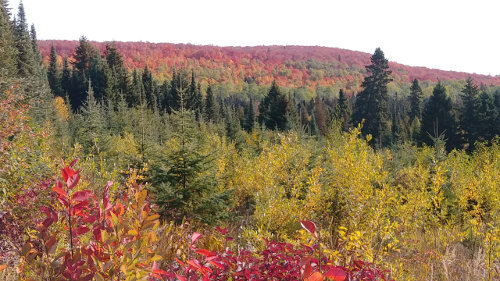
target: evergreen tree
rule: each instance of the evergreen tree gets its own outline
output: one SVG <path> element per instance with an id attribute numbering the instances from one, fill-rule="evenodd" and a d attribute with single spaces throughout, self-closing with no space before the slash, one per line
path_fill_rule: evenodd
<path id="1" fill-rule="evenodd" d="M 439 81 L 433 90 L 433 94 L 425 105 L 422 114 L 422 118 L 420 138 L 420 141 L 428 145 L 434 145 L 435 140 L 441 137 L 446 141 L 446 147 L 449 152 L 457 145 L 456 122 L 452 112 L 452 106 L 451 99 L 447 96 L 445 87 Z"/>
<path id="2" fill-rule="evenodd" d="M 207 91 L 205 101 L 205 109 L 204 111 L 206 120 L 210 122 L 216 122 L 216 113 L 217 111 L 215 99 L 212 89 L 211 85 L 209 85 L 207 89 Z"/>
<path id="3" fill-rule="evenodd" d="M 495 133 L 496 135 L 500 135 L 500 90 L 496 90 L 495 94 L 494 95 L 494 100 L 496 108 L 497 113 L 497 118 L 495 122 L 495 128 L 496 126 Z"/>
<path id="4" fill-rule="evenodd" d="M 107 63 L 103 60 L 98 52 L 94 52 L 92 55 L 88 72 L 89 78 L 92 82 L 92 84 L 95 95 L 96 100 L 103 101 L 109 99 L 113 101 L 116 100 L 113 96 L 114 93 L 113 88 L 113 80 L 111 72 L 108 67 Z"/>
<path id="5" fill-rule="evenodd" d="M 31 75 L 36 74 L 35 67 L 35 57 L 33 51 L 33 46 L 29 32 L 25 14 L 24 7 L 22 2 L 20 2 L 17 16 L 14 29 L 14 37 L 16 45 L 18 51 L 17 64 L 17 68 L 19 76 L 27 78 L 33 76 Z"/>
<path id="6" fill-rule="evenodd" d="M 0 65 L 0 91 L 5 87 L 4 83 L 16 76 L 17 72 L 17 55 L 18 53 L 12 31 L 8 9 L 7 5 L 4 0 L 0 0 Z"/>
<path id="7" fill-rule="evenodd" d="M 388 61 L 385 57 L 381 49 L 377 48 L 371 58 L 371 65 L 365 66 L 370 75 L 365 78 L 362 84 L 363 89 L 356 98 L 355 106 L 352 118 L 354 123 L 357 124 L 365 120 L 362 130 L 363 135 L 371 134 L 374 140 L 374 144 L 379 145 L 387 144 L 389 135 L 389 129 L 388 92 L 387 87 L 388 83 L 392 81 L 391 72 L 389 69 Z"/>
<path id="8" fill-rule="evenodd" d="M 254 105 L 252 97 L 250 97 L 249 103 L 245 109 L 245 118 L 243 124 L 243 128 L 248 132 L 252 132 L 254 127 L 255 119 Z"/>
<path id="9" fill-rule="evenodd" d="M 149 108 L 154 108 L 155 104 L 153 100 L 154 92 L 155 88 L 152 73 L 149 69 L 148 69 L 147 64 L 142 74 L 142 83 L 144 88 L 145 100 L 146 103 Z"/>
<path id="10" fill-rule="evenodd" d="M 464 137 L 470 148 L 473 148 L 474 144 L 479 138 L 478 118 L 479 110 L 479 88 L 470 77 L 466 80 L 466 84 L 462 90 L 463 96 L 462 94 L 463 105 L 461 109 L 460 127 L 463 131 Z"/>
<path id="11" fill-rule="evenodd" d="M 61 88 L 61 82 L 62 82 L 58 71 L 57 64 L 57 55 L 56 50 L 53 44 L 52 43 L 51 50 L 49 64 L 49 66 L 47 72 L 47 76 L 49 84 L 50 87 L 54 95 L 59 96 L 63 96 L 63 92 Z"/>
<path id="12" fill-rule="evenodd" d="M 61 90 L 64 96 L 68 95 L 68 97 L 72 89 L 71 84 L 71 70 L 70 70 L 67 57 L 64 57 L 63 62 L 63 68 L 60 82 Z"/>
<path id="13" fill-rule="evenodd" d="M 328 132 L 328 118 L 323 99 L 317 95 L 316 96 L 315 100 L 314 98 L 313 113 L 314 117 L 317 128 L 319 134 L 326 136 Z"/>
<path id="14" fill-rule="evenodd" d="M 480 95 L 478 99 L 477 123 L 476 127 L 478 131 L 478 141 L 491 141 L 497 133 L 497 129 L 498 123 L 496 123 L 498 119 L 499 113 L 495 105 L 494 97 L 483 91 Z"/>
<path id="15" fill-rule="evenodd" d="M 163 220 L 173 220 L 179 223 L 185 218 L 192 219 L 211 224 L 227 217 L 227 212 L 229 197 L 228 192 L 218 192 L 213 162 L 212 153 L 202 153 L 203 137 L 200 133 L 195 121 L 194 112 L 185 110 L 184 101 L 187 89 L 179 87 L 176 91 L 179 95 L 180 111 L 172 111 L 171 117 L 175 141 L 171 142 L 168 155 L 162 157 L 152 165 L 150 176 L 151 188 L 155 204 L 159 206 L 159 212 Z"/>
<path id="16" fill-rule="evenodd" d="M 43 68 L 43 59 L 38 45 L 37 36 L 34 24 L 31 25 L 30 33 L 31 41 L 33 50 L 35 67 L 35 71 L 41 82 L 42 83 L 48 82 L 46 81 L 45 72 Z"/>
<path id="17" fill-rule="evenodd" d="M 120 101 L 120 95 L 127 96 L 130 89 L 130 84 L 128 72 L 124 64 L 122 56 L 118 51 L 114 43 L 111 44 L 107 44 L 104 53 L 108 68 L 111 73 L 111 84 L 113 95 L 111 98 L 116 105 Z"/>
<path id="18" fill-rule="evenodd" d="M 336 118 L 342 121 L 342 129 L 345 133 L 349 130 L 350 124 L 350 117 L 349 102 L 345 93 L 343 89 L 339 89 L 339 97 L 336 110 Z"/>
<path id="19" fill-rule="evenodd" d="M 270 90 L 268 94 L 264 99 L 259 106 L 259 123 L 265 125 L 268 129 L 277 130 L 283 131 L 288 129 L 288 125 L 287 115 L 289 111 L 289 102 L 285 95 L 282 94 L 280 90 L 275 81 L 273 81 Z"/>
<path id="20" fill-rule="evenodd" d="M 410 123 L 411 123 L 416 119 L 421 119 L 422 108 L 423 92 L 421 88 L 417 79 L 414 79 L 410 88 L 410 106 L 411 108 L 409 116 L 410 118 Z"/>
<path id="21" fill-rule="evenodd" d="M 191 110 L 195 112 L 196 119 L 199 120 L 202 111 L 203 103 L 202 95 L 197 86 L 195 79 L 194 70 L 192 70 L 191 82 L 189 86 L 187 97 L 186 105 L 186 109 Z"/>

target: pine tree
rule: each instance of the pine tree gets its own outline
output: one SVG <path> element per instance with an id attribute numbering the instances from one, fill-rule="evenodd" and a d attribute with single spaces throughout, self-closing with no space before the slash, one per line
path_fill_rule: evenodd
<path id="1" fill-rule="evenodd" d="M 63 68 L 60 83 L 62 94 L 65 96 L 69 95 L 72 89 L 71 84 L 71 70 L 70 70 L 67 57 L 64 57 L 63 62 Z"/>
<path id="2" fill-rule="evenodd" d="M 146 103 L 149 108 L 154 108 L 155 104 L 153 100 L 154 93 L 155 87 L 153 79 L 152 73 L 146 65 L 146 66 L 142 74 L 142 82 L 144 89 L 145 99 Z"/>
<path id="3" fill-rule="evenodd" d="M 211 122 L 215 122 L 217 121 L 216 117 L 216 113 L 217 111 L 215 99 L 212 89 L 211 85 L 209 85 L 207 89 L 207 91 L 205 101 L 205 109 L 204 111 L 206 116 L 205 117 L 207 121 Z"/>
<path id="4" fill-rule="evenodd" d="M 318 133 L 324 136 L 326 136 L 328 132 L 328 118 L 323 99 L 322 99 L 318 94 L 314 100 L 313 113 L 316 124 L 318 131 Z"/>
<path id="5" fill-rule="evenodd" d="M 31 75 L 36 74 L 35 61 L 35 57 L 33 51 L 33 46 L 29 32 L 25 14 L 24 7 L 22 2 L 20 2 L 17 16 L 14 29 L 14 37 L 16 45 L 18 51 L 17 64 L 17 68 L 19 76 L 27 78 L 33 76 Z"/>
<path id="6" fill-rule="evenodd" d="M 57 55 L 56 50 L 53 44 L 52 43 L 49 62 L 49 66 L 47 72 L 47 76 L 50 88 L 55 96 L 63 96 L 63 92 L 61 88 L 61 81 L 62 83 L 60 76 L 57 66 Z M 67 60 L 66 63 L 67 65 Z"/>
<path id="7" fill-rule="evenodd" d="M 371 65 L 365 66 L 370 75 L 365 78 L 362 84 L 363 89 L 356 98 L 354 110 L 352 118 L 354 123 L 357 124 L 365 120 L 363 125 L 362 132 L 365 135 L 371 134 L 374 140 L 374 144 L 380 146 L 388 143 L 389 136 L 389 124 L 388 95 L 387 84 L 392 81 L 391 72 L 389 69 L 388 61 L 385 57 L 381 49 L 377 48 L 371 58 Z"/>
<path id="8" fill-rule="evenodd" d="M 466 84 L 462 90 L 463 96 L 462 94 L 463 106 L 461 109 L 460 127 L 463 131 L 464 137 L 470 148 L 473 148 L 474 144 L 479 138 L 478 118 L 479 110 L 479 88 L 470 77 L 466 80 Z"/>
<path id="9" fill-rule="evenodd" d="M 409 115 L 410 119 L 410 123 L 411 123 L 416 119 L 421 119 L 422 108 L 423 92 L 421 88 L 417 79 L 414 79 L 410 88 L 410 98 L 409 96 L 411 109 Z"/>
<path id="10" fill-rule="evenodd" d="M 191 82 L 189 86 L 187 97 L 186 105 L 186 109 L 191 110 L 195 112 L 196 119 L 199 120 L 201 115 L 203 104 L 203 99 L 195 80 L 194 70 L 192 70 Z"/>
<path id="11" fill-rule="evenodd" d="M 8 8 L 4 0 L 0 0 L 0 65 L 0 91 L 5 87 L 4 83 L 16 76 L 17 72 L 17 55 L 18 53 L 12 32 Z"/>
<path id="12" fill-rule="evenodd" d="M 339 98 L 337 104 L 336 110 L 336 114 L 335 115 L 337 119 L 341 120 L 342 124 L 342 129 L 345 133 L 349 130 L 350 124 L 350 117 L 349 102 L 345 93 L 343 89 L 339 89 Z"/>
<path id="13" fill-rule="evenodd" d="M 120 95 L 127 96 L 130 90 L 130 84 L 128 72 L 124 64 L 123 59 L 121 55 L 118 51 L 114 43 L 110 43 L 112 44 L 107 44 L 104 53 L 108 68 L 111 73 L 111 84 L 113 95 L 113 97 L 109 97 L 113 100 L 114 105 L 120 102 Z"/>
<path id="14" fill-rule="evenodd" d="M 37 75 L 43 84 L 47 81 L 43 81 L 46 79 L 45 74 L 45 72 L 43 68 L 43 60 L 38 44 L 36 30 L 34 24 L 31 25 L 30 33 L 31 41 L 33 50 L 36 76 Z"/>
<path id="15" fill-rule="evenodd" d="M 194 112 L 185 110 L 184 106 L 187 89 L 180 83 L 178 89 L 180 111 L 172 111 L 171 117 L 175 140 L 169 148 L 169 154 L 156 161 L 151 167 L 150 180 L 152 184 L 151 190 L 154 197 L 154 202 L 158 206 L 162 220 L 173 220 L 179 223 L 185 218 L 197 220 L 206 223 L 212 224 L 226 217 L 229 198 L 229 193 L 218 191 L 213 162 L 212 153 L 206 154 L 202 153 L 202 137 L 196 124 Z"/>
<path id="16" fill-rule="evenodd" d="M 422 120 L 420 137 L 420 141 L 428 145 L 434 145 L 434 141 L 442 137 L 445 142 L 446 140 L 446 147 L 448 151 L 450 151 L 457 146 L 456 122 L 452 112 L 452 106 L 451 99 L 447 96 L 445 87 L 439 81 L 433 90 L 433 94 L 425 105 L 422 114 Z"/>
<path id="17" fill-rule="evenodd" d="M 252 98 L 251 96 L 248 104 L 245 109 L 245 118 L 243 124 L 243 128 L 248 132 L 252 132 L 254 127 L 255 120 L 254 103 Z"/>
<path id="18" fill-rule="evenodd" d="M 497 113 L 497 118 L 494 124 L 495 124 L 495 134 L 500 136 L 500 90 L 496 90 L 494 96 L 494 100 L 496 108 Z"/>
<path id="19" fill-rule="evenodd" d="M 274 130 L 278 130 L 283 131 L 288 129 L 288 125 L 287 115 L 289 111 L 289 102 L 285 95 L 282 94 L 280 90 L 275 81 L 273 81 L 270 90 L 268 94 L 264 99 L 259 106 L 259 123 L 265 125 L 269 129 Z"/>
<path id="20" fill-rule="evenodd" d="M 477 125 L 476 125 L 478 136 L 478 141 L 491 141 L 497 133 L 497 128 L 498 124 L 496 123 L 498 119 L 499 113 L 495 105 L 494 97 L 483 91 L 480 95 L 478 99 L 478 103 Z"/>

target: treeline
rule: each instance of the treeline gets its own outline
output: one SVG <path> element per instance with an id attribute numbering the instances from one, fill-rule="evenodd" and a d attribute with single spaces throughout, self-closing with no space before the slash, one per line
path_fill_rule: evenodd
<path id="1" fill-rule="evenodd" d="M 67 56 L 63 60 L 62 68 L 58 67 L 56 49 L 52 46 L 47 75 L 53 94 L 67 99 L 74 112 L 80 112 L 80 108 L 84 105 L 91 86 L 96 102 L 112 111 L 117 111 L 119 106 L 148 109 L 161 115 L 184 109 L 193 111 L 198 122 L 213 122 L 226 124 L 232 139 L 239 128 L 250 132 L 258 126 L 273 130 L 297 130 L 309 135 L 326 136 L 334 123 L 340 123 L 345 132 L 362 122 L 364 136 L 371 135 L 373 147 L 389 147 L 399 142 L 411 142 L 430 145 L 445 142 L 447 150 L 465 148 L 471 151 L 477 141 L 489 141 L 500 132 L 499 118 L 500 100 L 500 90 L 477 85 L 469 77 L 459 95 L 452 99 L 443 83 L 439 82 L 434 86 L 431 96 L 425 97 L 419 81 L 415 79 L 407 91 L 399 93 L 389 91 L 392 80 L 388 62 L 381 50 L 377 49 L 371 59 L 373 63 L 367 67 L 367 74 L 361 86 L 362 90 L 356 94 L 348 94 L 341 88 L 337 97 L 323 96 L 317 90 L 316 97 L 309 99 L 299 94 L 300 89 L 280 89 L 275 81 L 264 94 L 261 87 L 248 83 L 242 90 L 223 94 L 224 85 L 202 83 L 197 79 L 195 70 L 172 69 L 172 80 L 158 81 L 147 67 L 129 72 L 124 65 L 122 56 L 112 43 L 108 44 L 102 54 L 82 36 L 69 64 Z"/>

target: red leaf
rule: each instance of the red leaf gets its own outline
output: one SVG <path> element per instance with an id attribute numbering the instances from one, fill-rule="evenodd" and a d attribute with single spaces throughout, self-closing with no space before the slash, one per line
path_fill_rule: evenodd
<path id="1" fill-rule="evenodd" d="M 216 255 L 212 252 L 208 250 L 204 249 L 199 249 L 195 251 L 197 252 L 196 253 L 206 256 L 211 257 L 209 256 L 213 256 Z"/>
<path id="2" fill-rule="evenodd" d="M 180 275 L 176 274 L 176 276 L 179 280 L 184 281 L 186 281 L 186 278 Z"/>
<path id="3" fill-rule="evenodd" d="M 89 190 L 82 190 L 84 191 L 79 191 L 74 193 L 72 196 L 72 200 L 77 202 L 81 202 L 86 200 L 90 197 L 92 196 L 92 192 Z"/>
<path id="4" fill-rule="evenodd" d="M 79 162 L 79 159 L 77 158 L 75 159 L 70 163 L 69 167 L 71 167 L 71 168 L 75 165 L 78 160 Z"/>
<path id="5" fill-rule="evenodd" d="M 324 276 L 319 272 L 316 272 L 313 274 L 308 278 L 307 277 L 307 281 L 322 281 L 324 280 Z"/>
<path id="6" fill-rule="evenodd" d="M 316 226 L 313 222 L 309 221 L 301 221 L 301 226 L 307 231 L 312 234 L 313 234 L 313 236 L 317 238 L 316 227 Z"/>
<path id="7" fill-rule="evenodd" d="M 80 226 L 78 227 L 77 227 L 75 231 L 76 235 L 81 235 L 86 233 L 91 230 L 86 226 Z"/>
<path id="8" fill-rule="evenodd" d="M 226 235 L 228 232 L 227 228 L 225 228 L 223 229 L 218 226 L 216 228 L 222 235 Z"/>
<path id="9" fill-rule="evenodd" d="M 75 173 L 75 171 L 69 167 L 64 167 L 66 168 L 61 169 L 62 175 L 63 177 L 65 182 L 67 182 L 69 178 L 73 176 Z"/>
<path id="10" fill-rule="evenodd" d="M 80 175 L 79 174 L 75 174 L 68 178 L 68 181 L 67 179 L 66 183 L 69 189 L 71 189 L 75 187 L 78 183 L 80 179 Z"/>
<path id="11" fill-rule="evenodd" d="M 188 264 L 192 266 L 200 271 L 202 271 L 202 267 L 200 263 L 198 262 L 200 261 L 194 260 L 188 260 L 187 263 Z"/>
<path id="12" fill-rule="evenodd" d="M 160 269 L 157 269 L 153 270 L 153 273 L 157 274 L 168 275 L 168 272 L 165 271 Z"/>
<path id="13" fill-rule="evenodd" d="M 195 232 L 192 235 L 191 239 L 192 241 L 191 246 L 200 238 L 203 236 L 199 233 Z"/>
<path id="14" fill-rule="evenodd" d="M 83 221 L 86 223 L 91 223 L 95 222 L 97 218 L 96 217 L 96 216 L 89 215 L 84 217 L 83 216 Z"/>
<path id="15" fill-rule="evenodd" d="M 60 196 L 64 198 L 66 198 L 67 195 L 65 191 L 62 187 L 62 183 L 59 181 L 58 180 L 56 184 L 53 188 L 53 191 L 57 193 Z"/>
<path id="16" fill-rule="evenodd" d="M 180 260 L 176 258 L 173 258 L 183 267 L 185 267 L 185 263 Z"/>
<path id="17" fill-rule="evenodd" d="M 326 274 L 325 272 L 325 276 L 336 281 L 344 281 L 346 278 L 347 277 L 345 272 L 342 268 L 338 267 L 337 267 L 330 269 Z"/>

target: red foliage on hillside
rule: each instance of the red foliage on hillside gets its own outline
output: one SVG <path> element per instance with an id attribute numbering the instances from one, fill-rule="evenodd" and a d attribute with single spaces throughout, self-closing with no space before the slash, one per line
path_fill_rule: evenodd
<path id="1" fill-rule="evenodd" d="M 312 46 L 272 46 L 238 47 L 199 46 L 187 44 L 153 43 L 144 42 L 113 42 L 123 55 L 126 66 L 130 68 L 142 68 L 147 65 L 154 72 L 157 77 L 162 78 L 169 76 L 172 67 L 178 67 L 196 68 L 198 77 L 207 81 L 218 82 L 232 82 L 237 84 L 243 81 L 254 81 L 260 84 L 268 84 L 275 79 L 281 85 L 299 87 L 299 86 L 332 85 L 340 83 L 344 87 L 358 87 L 362 77 L 365 73 L 364 66 L 369 64 L 371 54 L 361 52 L 335 48 Z M 489 85 L 500 85 L 500 77 L 491 76 L 433 69 L 422 67 L 413 67 L 391 62 L 390 65 L 396 81 L 409 81 L 414 79 L 435 81 L 439 80 L 463 80 L 470 76 L 478 83 Z M 47 61 L 50 51 L 50 47 L 53 43 L 59 55 L 70 57 L 79 43 L 78 41 L 59 41 L 40 41 L 39 45 L 43 56 Z M 102 52 L 105 48 L 106 42 L 92 42 L 92 44 Z"/>

